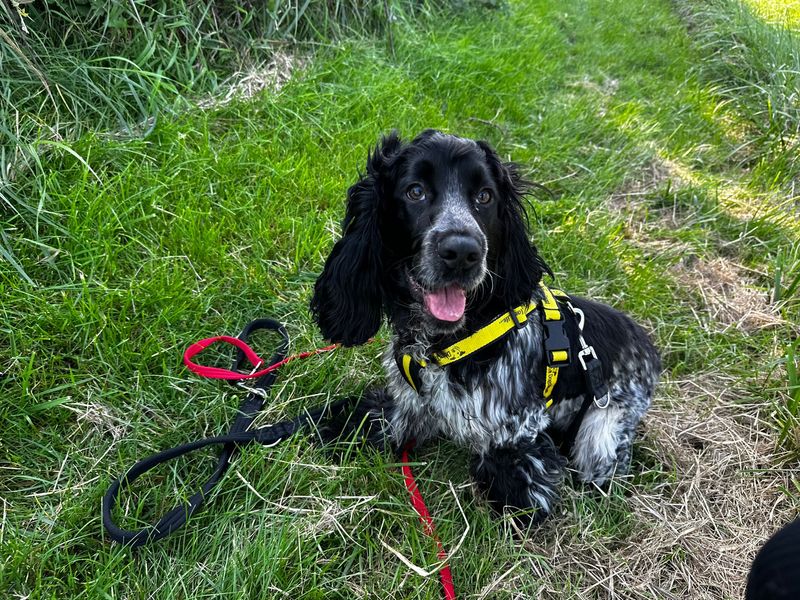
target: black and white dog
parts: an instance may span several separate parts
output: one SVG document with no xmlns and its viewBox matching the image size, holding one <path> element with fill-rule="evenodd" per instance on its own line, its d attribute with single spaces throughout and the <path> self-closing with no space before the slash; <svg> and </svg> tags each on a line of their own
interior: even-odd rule
<svg viewBox="0 0 800 600">
<path fill-rule="evenodd" d="M 342 237 L 335 245 L 315 286 L 311 309 L 325 337 L 348 346 L 364 343 L 378 331 L 385 313 L 395 335 L 384 359 L 388 387 L 367 393 L 348 422 L 351 432 L 358 428 L 372 441 L 388 440 L 396 449 L 413 438 L 418 444 L 440 434 L 468 447 L 474 455 L 470 472 L 494 508 L 516 510 L 523 523 L 541 521 L 552 509 L 567 460 L 582 481 L 603 485 L 615 474 L 627 473 L 635 429 L 650 404 L 660 369 L 659 355 L 640 326 L 614 309 L 577 297 L 571 302 L 586 315 L 583 336 L 597 353 L 611 398 L 608 407 L 591 406 L 583 417 L 567 458 L 560 454 L 553 440 L 562 436 L 581 407 L 586 388 L 580 367 L 574 364 L 559 377 L 553 396 L 559 400 L 549 409 L 545 405 L 544 327 L 535 310 L 524 325 L 462 360 L 442 367 L 429 361 L 432 353 L 466 336 L 515 307 L 541 299 L 540 280 L 549 270 L 528 238 L 523 197 L 528 188 L 513 164 L 503 163 L 488 144 L 428 130 L 406 144 L 394 133 L 384 138 L 368 158 L 366 174 L 349 190 Z M 418 386 L 411 385 L 396 361 L 403 354 L 422 364 Z M 569 319 L 570 340 L 576 337 L 575 319 Z"/>
</svg>

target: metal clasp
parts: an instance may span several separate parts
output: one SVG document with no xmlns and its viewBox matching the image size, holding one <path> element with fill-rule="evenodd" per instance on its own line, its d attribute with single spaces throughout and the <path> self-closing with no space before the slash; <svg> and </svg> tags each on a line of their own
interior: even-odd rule
<svg viewBox="0 0 800 600">
<path fill-rule="evenodd" d="M 578 352 L 578 357 L 582 367 L 586 374 L 587 384 L 593 395 L 595 405 L 600 409 L 604 409 L 608 407 L 610 403 L 610 393 L 604 381 L 601 364 L 597 357 L 595 350 L 592 345 L 588 345 Z M 597 394 L 598 390 L 606 393 L 601 393 L 599 398 Z M 591 357 L 591 360 L 587 361 L 585 357 Z"/>
<path fill-rule="evenodd" d="M 578 357 L 582 367 L 584 371 L 588 371 L 587 363 L 584 358 L 586 355 L 590 356 L 594 359 L 597 359 L 597 356 L 593 346 L 587 346 L 578 352 Z"/>
</svg>

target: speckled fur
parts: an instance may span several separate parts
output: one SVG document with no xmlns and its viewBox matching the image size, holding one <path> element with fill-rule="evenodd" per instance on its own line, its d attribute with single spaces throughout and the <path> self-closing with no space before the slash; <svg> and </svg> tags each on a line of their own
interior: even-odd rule
<svg viewBox="0 0 800 600">
<path fill-rule="evenodd" d="M 387 374 L 388 390 L 396 401 L 396 412 L 391 420 L 392 439 L 399 444 L 408 437 L 415 437 L 418 443 L 440 434 L 464 445 L 476 452 L 485 452 L 496 446 L 508 445 L 545 429 L 551 420 L 542 403 L 529 402 L 521 399 L 541 397 L 541 390 L 537 382 L 525 375 L 528 365 L 541 361 L 541 326 L 536 324 L 516 332 L 513 346 L 509 344 L 499 357 L 486 366 L 480 379 L 473 385 L 466 385 L 449 377 L 447 368 L 431 364 L 421 372 L 422 386 L 418 393 L 413 390 L 398 369 L 394 358 L 396 354 L 415 353 L 418 359 L 429 359 L 427 351 L 421 351 L 425 343 L 403 346 L 396 337 L 386 352 L 383 363 Z"/>
<path fill-rule="evenodd" d="M 561 456 L 554 443 L 570 426 L 583 401 L 584 387 L 580 368 L 562 369 L 556 390 L 563 398 L 548 410 L 543 399 L 543 329 L 537 308 L 525 327 L 514 331 L 479 355 L 445 367 L 431 363 L 430 356 L 438 348 L 473 331 L 505 311 L 538 296 L 537 282 L 548 269 L 527 237 L 520 203 L 524 185 L 512 165 L 502 163 L 487 144 L 428 131 L 404 146 L 396 136 L 385 139 L 370 158 L 367 175 L 351 189 L 345 226 L 346 235 L 337 243 L 316 286 L 312 307 L 325 336 L 337 342 L 361 343 L 378 329 L 375 310 L 385 313 L 395 333 L 383 360 L 387 381 L 386 388 L 367 393 L 352 418 L 332 435 L 347 435 L 357 430 L 370 441 L 387 440 L 397 449 L 413 438 L 419 445 L 440 435 L 468 448 L 472 455 L 471 472 L 479 488 L 496 510 L 511 508 L 524 523 L 539 522 L 553 509 L 567 463 L 581 481 L 604 486 L 612 476 L 628 472 L 635 429 L 650 404 L 660 369 L 659 356 L 645 332 L 625 315 L 606 306 L 576 297 L 572 301 L 587 314 L 584 334 L 601 359 L 611 398 L 608 408 L 589 407 L 568 457 Z M 450 230 L 473 236 L 485 253 L 469 272 L 449 273 L 436 255 L 436 237 Z M 454 280 L 467 291 L 466 313 L 457 324 L 438 321 L 425 311 L 417 288 L 436 289 L 436 285 L 451 285 Z M 417 393 L 399 371 L 395 357 L 407 353 L 430 364 L 421 371 L 421 386 Z M 424 184 L 430 195 L 424 207 L 404 199 L 400 188 L 416 178 L 431 177 Z M 493 207 L 472 204 L 468 182 L 480 179 L 498 197 Z"/>
</svg>

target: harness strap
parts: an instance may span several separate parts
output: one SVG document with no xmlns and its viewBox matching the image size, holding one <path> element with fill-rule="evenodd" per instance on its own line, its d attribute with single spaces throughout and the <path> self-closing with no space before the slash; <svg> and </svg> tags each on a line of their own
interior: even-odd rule
<svg viewBox="0 0 800 600">
<path fill-rule="evenodd" d="M 449 346 L 443 350 L 433 354 L 432 358 L 435 363 L 442 366 L 458 362 L 499 339 L 512 330 L 526 326 L 529 313 L 533 312 L 537 306 L 536 301 L 520 306 L 502 315 L 467 337 Z"/>
<path fill-rule="evenodd" d="M 415 360 L 410 354 L 396 355 L 396 362 L 401 373 L 412 388 L 419 395 L 422 383 L 421 376 L 421 372 L 423 368 L 427 367 L 427 362 L 423 360 Z"/>
<path fill-rule="evenodd" d="M 541 305 L 543 324 L 545 333 L 544 346 L 546 363 L 545 382 L 543 393 L 547 409 L 553 404 L 552 394 L 558 379 L 559 369 L 570 365 L 572 358 L 570 343 L 564 328 L 565 319 L 558 300 L 569 301 L 569 296 L 559 289 L 551 289 L 540 281 L 539 286 L 543 296 L 541 301 L 533 301 L 519 306 L 495 319 L 475 332 L 440 351 L 434 352 L 431 357 L 432 362 L 440 366 L 450 365 L 464 359 L 503 337 L 510 332 L 525 326 L 531 313 Z M 398 354 L 395 358 L 399 371 L 415 392 L 420 393 L 422 384 L 421 371 L 429 365 L 425 360 L 419 360 L 408 354 Z"/>
<path fill-rule="evenodd" d="M 569 301 L 569 296 L 561 290 L 552 290 L 540 281 L 540 288 L 543 294 L 542 305 L 543 326 L 545 334 L 544 346 L 546 366 L 545 371 L 545 382 L 543 393 L 546 408 L 550 408 L 553 403 L 552 394 L 558 379 L 559 368 L 569 366 L 571 359 L 570 343 L 564 328 L 565 320 L 556 297 Z"/>
</svg>

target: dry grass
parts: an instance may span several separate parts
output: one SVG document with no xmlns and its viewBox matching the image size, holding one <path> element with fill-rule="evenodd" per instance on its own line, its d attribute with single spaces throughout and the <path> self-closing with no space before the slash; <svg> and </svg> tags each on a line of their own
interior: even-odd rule
<svg viewBox="0 0 800 600">
<path fill-rule="evenodd" d="M 513 598 L 522 578 L 540 580 L 542 587 L 537 599 L 714 599 L 740 598 L 752 558 L 764 539 L 793 517 L 792 503 L 781 491 L 791 484 L 792 469 L 779 466 L 785 459 L 775 452 L 775 434 L 759 415 L 769 407 L 757 403 L 739 404 L 745 392 L 736 389 L 736 381 L 719 375 L 700 375 L 690 380 L 666 382 L 643 427 L 643 438 L 638 447 L 638 459 L 650 467 L 636 477 L 654 481 L 647 485 L 634 484 L 629 479 L 619 482 L 616 492 L 604 497 L 597 492 L 597 505 L 590 510 L 581 507 L 589 492 L 568 488 L 561 509 L 569 514 L 553 518 L 524 544 L 537 556 L 517 564 L 499 566 L 496 579 L 477 597 L 489 597 L 501 591 Z M 616 529 L 598 524 L 604 511 L 626 514 L 624 527 Z M 574 585 L 564 587 L 565 578 Z"/>
<path fill-rule="evenodd" d="M 649 162 L 607 200 L 607 204 L 613 210 L 625 216 L 626 237 L 649 254 L 669 255 L 682 258 L 670 271 L 678 284 L 697 295 L 701 300 L 696 310 L 706 314 L 698 315 L 699 321 L 710 322 L 720 333 L 732 328 L 748 332 L 788 325 L 781 316 L 779 306 L 769 302 L 769 293 L 759 288 L 758 279 L 765 277 L 764 273 L 756 273 L 731 259 L 723 256 L 708 259 L 696 257 L 689 243 L 677 239 L 672 235 L 665 237 L 653 234 L 659 231 L 672 231 L 692 225 L 695 215 L 679 210 L 678 206 L 653 208 L 652 197 L 668 185 L 672 191 L 697 182 L 690 170 L 675 162 L 656 157 Z"/>
<path fill-rule="evenodd" d="M 616 191 L 612 194 L 608 202 L 609 207 L 613 210 L 625 213 L 637 213 L 641 211 L 644 197 L 649 196 L 664 186 L 667 181 L 672 181 L 674 187 L 681 187 L 684 183 L 681 174 L 682 169 L 675 162 L 659 157 L 655 157 L 648 161 L 634 177 L 630 178 Z"/>
<path fill-rule="evenodd" d="M 749 332 L 786 325 L 786 321 L 781 317 L 778 305 L 770 303 L 768 293 L 757 288 L 756 281 L 749 270 L 730 259 L 721 257 L 710 259 L 695 259 L 687 262 L 682 262 L 673 267 L 672 273 L 678 283 L 697 294 L 702 300 L 702 308 L 721 332 L 733 328 Z"/>
<path fill-rule="evenodd" d="M 77 403 L 65 404 L 64 408 L 76 414 L 76 420 L 79 425 L 88 424 L 93 432 L 100 435 L 110 435 L 113 441 L 116 442 L 125 437 L 128 432 L 128 423 L 123 419 L 115 415 L 113 410 L 109 407 L 96 402 L 87 402 L 83 403 Z"/>
<path fill-rule="evenodd" d="M 775 406 L 751 395 L 737 376 L 714 372 L 662 383 L 655 404 L 644 420 L 634 466 L 635 477 L 620 479 L 609 494 L 566 487 L 560 516 L 556 516 L 522 543 L 532 555 L 514 564 L 498 565 L 495 579 L 475 597 L 526 597 L 517 592 L 524 581 L 540 581 L 538 599 L 741 599 L 749 568 L 756 551 L 771 534 L 794 517 L 796 508 L 786 491 L 793 489 L 793 470 L 778 449 L 778 433 L 768 419 Z M 678 260 L 670 273 L 678 285 L 695 293 L 698 318 L 721 331 L 735 328 L 747 332 L 787 325 L 765 292 L 756 287 L 761 275 L 726 257 Z M 689 244 L 670 237 L 662 249 L 654 232 L 693 226 L 691 216 L 668 207 L 653 208 L 653 196 L 668 186 L 673 190 L 696 183 L 682 166 L 657 157 L 609 198 L 606 205 L 625 218 L 628 238 L 648 254 L 670 252 L 677 256 L 693 255 Z"/>
<path fill-rule="evenodd" d="M 234 73 L 224 81 L 214 95 L 198 103 L 199 108 L 208 109 L 224 106 L 234 101 L 248 100 L 263 91 L 278 92 L 290 79 L 293 73 L 306 65 L 308 59 L 297 55 L 276 51 L 266 64 L 253 65 L 248 69 Z"/>
<path fill-rule="evenodd" d="M 654 232 L 663 230 L 672 231 L 682 226 L 687 217 L 679 212 L 675 206 L 655 208 L 652 201 L 656 194 L 666 189 L 677 190 L 687 185 L 691 176 L 688 170 L 672 161 L 658 157 L 647 162 L 640 170 L 609 197 L 606 203 L 610 210 L 625 219 L 625 235 L 633 244 L 650 254 L 659 255 L 665 254 L 678 256 L 686 254 L 690 249 L 689 245 L 671 236 L 655 236 Z"/>
</svg>

